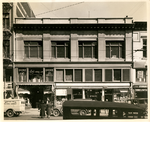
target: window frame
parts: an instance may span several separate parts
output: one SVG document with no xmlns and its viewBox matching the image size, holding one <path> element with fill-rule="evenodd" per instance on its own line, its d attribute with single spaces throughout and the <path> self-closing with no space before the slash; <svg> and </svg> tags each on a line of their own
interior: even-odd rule
<svg viewBox="0 0 150 150">
<path fill-rule="evenodd" d="M 147 77 L 147 70 L 145 69 L 136 69 L 136 82 L 144 83 L 147 82 L 146 75 Z M 137 71 L 142 71 L 143 73 L 143 77 L 144 75 L 143 80 L 145 77 L 145 81 L 138 81 L 137 78 Z"/>
<path fill-rule="evenodd" d="M 122 68 L 124 69 L 118 68 L 112 68 L 114 69 L 109 68 L 105 68 L 104 71 L 104 82 L 130 82 L 131 78 L 130 71 L 132 69 L 126 68 Z M 123 70 L 127 70 L 125 69 L 129 70 L 129 80 L 128 81 L 124 81 L 123 78 Z M 112 72 L 111 76 L 113 77 L 111 77 L 112 81 L 106 81 L 106 70 L 113 70 L 110 72 Z M 115 80 L 114 77 L 114 70 L 120 70 L 120 80 Z"/>
<path fill-rule="evenodd" d="M 106 58 L 111 59 L 125 59 L 125 41 L 107 41 L 106 39 L 106 50 L 105 55 L 106 53 Z M 112 51 L 114 50 L 110 49 L 113 47 L 118 47 L 118 57 L 116 56 L 117 57 L 112 57 Z M 109 49 L 109 58 L 107 55 L 107 46 Z M 116 44 L 113 44 L 114 43 Z M 123 56 L 120 56 L 121 55 Z"/>
<path fill-rule="evenodd" d="M 97 41 L 78 41 L 78 50 L 79 56 L 77 56 L 81 59 L 98 59 L 98 42 Z M 91 48 L 91 53 L 92 53 L 90 57 L 85 57 L 85 47 L 91 47 L 92 49 Z M 80 46 L 82 49 L 82 55 L 80 58 Z M 95 48 L 95 58 L 94 55 L 94 46 Z M 91 44 L 87 44 L 85 43 L 90 43 L 91 42 Z M 96 55 L 97 53 L 97 57 Z"/>
<path fill-rule="evenodd" d="M 143 44 L 143 58 L 147 58 L 147 42 L 147 38 L 143 38 L 142 40 Z M 146 42 L 146 43 L 144 43 L 144 39 Z M 144 49 L 144 47 L 145 47 L 145 48 Z"/>
<path fill-rule="evenodd" d="M 32 41 L 25 40 L 24 43 L 24 52 L 25 59 L 43 59 L 43 42 L 41 41 L 37 41 L 39 40 L 35 41 L 36 40 Z M 37 53 L 35 53 L 39 56 L 35 57 L 32 57 L 31 54 L 31 47 L 37 47 Z M 34 44 L 36 45 L 32 45 L 31 42 L 38 42 L 38 45 Z M 40 56 L 40 55 L 40 48 L 41 46 L 42 56 Z M 28 56 L 25 56 L 26 55 L 26 51 L 28 52 Z M 29 42 L 27 46 L 25 43 L 25 42 Z M 28 51 L 26 49 L 25 47 L 27 47 Z M 39 44 L 40 43 L 42 44 Z"/>
<path fill-rule="evenodd" d="M 70 41 L 51 41 L 51 50 L 52 48 L 51 53 L 52 58 L 57 59 L 70 59 L 71 55 L 70 57 L 70 49 L 71 51 L 70 46 Z M 58 47 L 62 47 L 63 45 L 64 49 L 64 57 L 58 57 L 58 50 L 57 52 Z M 60 43 L 60 45 L 57 43 L 61 42 L 65 43 L 61 45 Z M 68 48 L 68 55 L 67 52 L 67 46 Z M 54 53 L 53 50 L 53 46 L 54 48 Z"/>
</svg>

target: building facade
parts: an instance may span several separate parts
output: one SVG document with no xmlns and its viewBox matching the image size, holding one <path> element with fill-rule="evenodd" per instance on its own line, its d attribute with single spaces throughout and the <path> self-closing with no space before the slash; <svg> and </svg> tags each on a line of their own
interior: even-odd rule
<svg viewBox="0 0 150 150">
<path fill-rule="evenodd" d="M 148 92 L 147 94 L 148 84 L 148 80 L 147 63 L 147 23 L 145 22 L 135 22 L 135 26 L 133 32 L 133 78 L 133 94 L 134 98 L 148 98 Z"/>
<path fill-rule="evenodd" d="M 4 96 L 2 97 L 6 98 L 6 99 L 11 97 L 11 95 L 13 95 L 13 59 L 14 43 L 13 23 L 15 22 L 15 18 L 18 17 L 35 17 L 33 12 L 30 7 L 28 3 L 23 3 L 17 2 L 19 3 L 2 3 L 3 9 L 3 82 Z"/>
<path fill-rule="evenodd" d="M 16 18 L 14 25 L 14 32 L 15 30 L 14 39 L 15 46 L 14 57 L 14 75 L 13 79 L 16 93 L 21 94 L 22 97 L 29 97 L 33 107 L 36 107 L 39 99 L 45 99 L 51 96 L 54 90 L 57 101 L 82 98 L 88 98 L 100 101 L 109 101 L 124 102 L 128 99 L 133 97 L 132 92 L 134 78 L 133 77 L 134 70 L 133 67 L 133 34 L 134 24 L 132 18 L 126 17 L 124 18 L 50 18 L 37 18 L 33 19 L 27 18 Z"/>
</svg>

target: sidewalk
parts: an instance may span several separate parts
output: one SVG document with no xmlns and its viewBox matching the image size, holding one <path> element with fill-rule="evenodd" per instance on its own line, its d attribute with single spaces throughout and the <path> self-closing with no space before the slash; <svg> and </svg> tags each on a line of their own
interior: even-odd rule
<svg viewBox="0 0 150 150">
<path fill-rule="evenodd" d="M 39 115 L 40 114 L 40 110 L 37 109 L 39 108 L 26 108 L 24 113 L 21 114 L 24 115 Z"/>
</svg>

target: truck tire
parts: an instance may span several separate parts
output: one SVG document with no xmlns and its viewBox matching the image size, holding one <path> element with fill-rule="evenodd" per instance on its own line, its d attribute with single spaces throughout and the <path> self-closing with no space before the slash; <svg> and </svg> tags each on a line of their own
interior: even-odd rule
<svg viewBox="0 0 150 150">
<path fill-rule="evenodd" d="M 6 114 L 8 118 L 9 117 L 13 117 L 14 115 L 14 114 L 13 110 L 9 109 L 11 110 L 7 110 Z"/>
</svg>

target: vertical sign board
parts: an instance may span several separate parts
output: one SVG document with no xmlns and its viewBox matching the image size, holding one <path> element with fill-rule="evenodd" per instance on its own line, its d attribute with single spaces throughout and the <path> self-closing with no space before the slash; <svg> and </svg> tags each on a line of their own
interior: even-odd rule
<svg viewBox="0 0 150 150">
<path fill-rule="evenodd" d="M 67 89 L 56 89 L 56 96 L 67 96 Z"/>
</svg>

